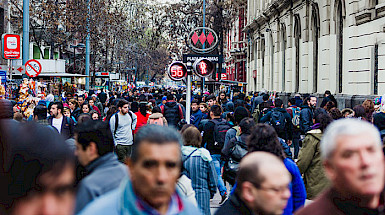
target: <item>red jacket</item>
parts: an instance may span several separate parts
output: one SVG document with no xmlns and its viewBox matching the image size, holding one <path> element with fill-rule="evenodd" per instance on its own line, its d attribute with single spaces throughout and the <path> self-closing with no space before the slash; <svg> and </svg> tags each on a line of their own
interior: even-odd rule
<svg viewBox="0 0 385 215">
<path fill-rule="evenodd" d="M 137 122 L 136 127 L 134 131 L 134 134 L 136 134 L 141 127 L 147 124 L 147 122 L 149 118 L 150 114 L 147 114 L 146 112 L 146 116 L 143 116 L 140 112 L 141 111 L 136 112 L 135 114 L 137 117 Z"/>
</svg>

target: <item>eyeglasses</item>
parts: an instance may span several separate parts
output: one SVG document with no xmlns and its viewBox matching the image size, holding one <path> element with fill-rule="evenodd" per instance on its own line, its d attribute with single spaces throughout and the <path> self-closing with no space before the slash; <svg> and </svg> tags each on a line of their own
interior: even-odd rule
<svg viewBox="0 0 385 215">
<path fill-rule="evenodd" d="M 252 182 L 249 183 L 252 183 L 255 188 L 260 190 L 269 191 L 279 194 L 283 194 L 284 192 L 289 190 L 290 192 L 290 185 L 277 187 L 263 187 Z"/>
</svg>

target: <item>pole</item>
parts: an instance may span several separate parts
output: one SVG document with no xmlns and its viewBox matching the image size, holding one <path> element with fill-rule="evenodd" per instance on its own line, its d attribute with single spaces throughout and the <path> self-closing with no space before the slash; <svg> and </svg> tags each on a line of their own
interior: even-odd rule
<svg viewBox="0 0 385 215">
<path fill-rule="evenodd" d="M 74 51 L 73 52 L 74 56 L 73 61 L 73 72 L 76 73 L 76 68 L 75 64 L 76 60 L 75 47 L 73 47 Z"/>
<path fill-rule="evenodd" d="M 22 62 L 24 66 L 29 59 L 29 0 L 23 0 L 23 57 Z"/>
<path fill-rule="evenodd" d="M 191 108 L 191 76 L 193 75 L 187 75 L 187 81 L 186 98 L 186 121 L 189 125 L 190 124 Z"/>
<path fill-rule="evenodd" d="M 89 91 L 89 77 L 90 57 L 90 28 L 89 24 L 90 20 L 90 0 L 87 0 L 88 13 L 87 16 L 87 28 L 86 45 L 86 56 L 85 69 L 86 81 L 85 90 L 88 91 Z"/>
<path fill-rule="evenodd" d="M 206 6 L 206 2 L 207 1 L 203 0 L 203 27 L 207 27 L 205 25 L 205 18 Z M 202 95 L 203 95 L 205 87 L 205 77 L 202 77 Z M 203 43 L 202 46 L 203 49 L 205 49 L 205 43 Z M 203 28 L 203 32 L 205 35 L 205 31 Z"/>
</svg>

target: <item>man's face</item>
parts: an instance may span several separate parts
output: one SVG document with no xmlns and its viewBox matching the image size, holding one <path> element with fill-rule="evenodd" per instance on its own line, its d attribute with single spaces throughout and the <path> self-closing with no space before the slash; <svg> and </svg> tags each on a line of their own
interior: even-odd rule
<svg viewBox="0 0 385 215">
<path fill-rule="evenodd" d="M 337 142 L 337 146 L 331 158 L 325 162 L 325 169 L 329 178 L 337 189 L 341 192 L 361 196 L 371 196 L 379 193 L 383 190 L 384 184 L 384 156 L 380 146 L 370 134 L 364 133 L 352 136 L 347 136 L 347 135 L 338 137 Z"/>
<path fill-rule="evenodd" d="M 212 106 L 216 103 L 215 102 L 213 99 L 211 99 L 207 101 L 209 107 L 210 106 L 211 107 Z"/>
<path fill-rule="evenodd" d="M 84 101 L 83 97 L 79 97 L 78 100 L 80 105 L 81 105 L 85 102 Z"/>
<path fill-rule="evenodd" d="M 287 170 L 280 166 L 279 168 L 274 168 L 274 170 L 268 169 L 269 174 L 265 174 L 264 178 L 266 179 L 261 184 L 259 189 L 255 189 L 254 196 L 255 200 L 254 201 L 254 211 L 265 214 L 282 214 L 287 204 L 288 199 L 290 198 L 291 194 L 289 187 L 289 183 L 291 182 L 291 178 Z M 261 170 L 268 167 L 262 167 Z"/>
<path fill-rule="evenodd" d="M 226 98 L 226 95 L 222 93 L 221 95 L 220 93 L 220 99 L 223 100 Z"/>
<path fill-rule="evenodd" d="M 199 109 L 199 107 L 197 103 L 192 103 L 191 106 L 192 111 L 195 112 Z"/>
<path fill-rule="evenodd" d="M 123 105 L 123 107 L 119 107 L 119 111 L 122 112 L 120 113 L 124 115 L 128 113 L 129 109 L 128 104 L 124 104 L 126 105 Z"/>
<path fill-rule="evenodd" d="M 317 103 L 317 98 L 315 97 L 311 97 L 309 102 L 309 106 L 311 107 L 315 107 Z"/>
<path fill-rule="evenodd" d="M 168 205 L 171 197 L 175 191 L 175 185 L 180 175 L 181 155 L 180 147 L 178 143 L 174 142 L 162 145 L 154 143 L 143 142 L 139 147 L 139 159 L 134 163 L 129 160 L 128 163 L 131 179 L 135 193 L 141 197 L 145 201 L 154 208 L 157 209 L 165 205 Z"/>
<path fill-rule="evenodd" d="M 46 173 L 39 177 L 38 182 L 42 189 L 37 191 L 30 191 L 27 196 L 20 200 L 15 203 L 14 209 L 12 215 L 42 215 L 40 214 L 48 215 L 72 215 L 73 213 L 75 200 L 74 189 L 74 171 L 73 167 L 74 166 L 67 164 L 59 175 L 55 175 L 50 172 Z"/>
<path fill-rule="evenodd" d="M 50 112 L 52 116 L 57 117 L 60 111 L 59 109 L 58 111 L 57 105 L 52 105 L 50 111 Z"/>
<path fill-rule="evenodd" d="M 205 106 L 204 105 L 200 105 L 200 107 L 199 107 L 202 112 L 206 112 L 207 110 Z"/>
<path fill-rule="evenodd" d="M 89 154 L 90 154 L 89 150 L 86 150 L 90 147 L 88 147 L 85 149 L 83 149 L 83 146 L 79 143 L 77 138 L 77 134 L 75 134 L 76 146 L 75 154 L 77 157 L 79 161 L 79 163 L 83 166 L 87 166 L 91 161 Z"/>
</svg>

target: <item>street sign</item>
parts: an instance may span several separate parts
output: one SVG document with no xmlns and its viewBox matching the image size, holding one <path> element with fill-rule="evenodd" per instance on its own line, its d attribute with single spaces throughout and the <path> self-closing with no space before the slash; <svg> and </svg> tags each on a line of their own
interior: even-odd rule
<svg viewBox="0 0 385 215">
<path fill-rule="evenodd" d="M 12 34 L 3 34 L 2 37 L 2 55 L 4 59 L 19 59 L 21 55 L 21 42 L 20 35 Z"/>
<path fill-rule="evenodd" d="M 30 77 L 36 77 L 40 74 L 42 70 L 42 66 L 41 65 L 37 60 L 33 59 L 29 60 L 28 60 L 25 65 L 25 69 L 26 75 L 28 75 Z"/>
<path fill-rule="evenodd" d="M 191 65 L 197 60 L 201 58 L 204 58 L 211 61 L 211 62 L 216 64 L 218 63 L 222 63 L 223 61 L 223 56 L 221 55 L 208 55 L 190 54 L 183 54 L 183 62 L 186 63 L 191 63 Z"/>
<path fill-rule="evenodd" d="M 7 78 L 6 71 L 4 71 L 0 70 L 0 80 L 1 84 L 5 85 L 6 83 Z"/>
<path fill-rule="evenodd" d="M 214 64 L 209 60 L 204 58 L 202 58 L 197 60 L 196 60 L 193 66 L 193 68 L 195 72 L 196 75 L 202 77 L 210 76 L 213 72 L 215 68 Z"/>
<path fill-rule="evenodd" d="M 205 27 L 198 27 L 191 31 L 187 40 L 187 45 L 190 49 L 196 53 L 209 53 L 213 51 L 217 46 L 219 42 L 219 38 L 215 31 L 209 28 Z"/>
<path fill-rule="evenodd" d="M 168 70 L 168 74 L 171 79 L 175 81 L 180 81 L 184 78 L 186 77 L 187 73 L 187 69 L 185 65 L 181 62 L 174 62 L 169 66 Z"/>
</svg>

